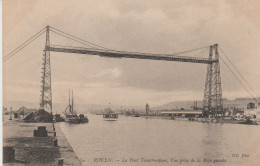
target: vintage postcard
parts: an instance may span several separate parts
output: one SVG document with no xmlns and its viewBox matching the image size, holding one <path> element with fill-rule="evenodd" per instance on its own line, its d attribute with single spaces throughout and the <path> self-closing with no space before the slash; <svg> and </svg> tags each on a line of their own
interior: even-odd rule
<svg viewBox="0 0 260 166">
<path fill-rule="evenodd" d="M 260 58 L 260 2 L 256 0 L 162 0 L 40 0 L 2 0 L 2 7 L 2 134 L 3 165 L 42 165 L 133 166 L 159 166 L 184 165 L 199 166 L 203 165 L 248 166 L 260 165 L 260 74 L 259 66 Z"/>
</svg>

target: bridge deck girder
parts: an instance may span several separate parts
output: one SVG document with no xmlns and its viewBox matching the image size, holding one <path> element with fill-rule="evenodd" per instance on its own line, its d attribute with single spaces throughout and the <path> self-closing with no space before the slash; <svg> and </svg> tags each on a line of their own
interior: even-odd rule
<svg viewBox="0 0 260 166">
<path fill-rule="evenodd" d="M 122 51 L 106 50 L 101 49 L 85 48 L 75 48 L 57 47 L 52 46 L 44 48 L 48 51 L 58 52 L 73 53 L 82 54 L 97 55 L 102 57 L 123 58 L 145 59 L 155 60 L 174 61 L 184 62 L 195 63 L 212 64 L 218 62 L 218 60 L 214 59 L 211 60 L 207 58 L 200 58 L 183 56 L 179 56 L 172 54 L 156 54 L 146 53 L 126 52 Z"/>
</svg>

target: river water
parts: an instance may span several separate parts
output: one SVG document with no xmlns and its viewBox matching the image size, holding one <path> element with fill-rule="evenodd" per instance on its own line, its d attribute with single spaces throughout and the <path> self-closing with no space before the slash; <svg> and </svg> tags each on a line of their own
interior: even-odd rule
<svg viewBox="0 0 260 166">
<path fill-rule="evenodd" d="M 260 165 L 260 125 L 219 124 L 213 123 L 205 123 L 164 119 L 156 118 L 146 119 L 142 117 L 130 117 L 120 116 L 117 121 L 104 121 L 101 115 L 88 115 L 89 119 L 89 123 L 85 124 L 72 125 L 67 123 L 60 123 L 60 126 L 71 145 L 81 161 L 85 165 L 163 165 L 251 165 Z"/>
</svg>

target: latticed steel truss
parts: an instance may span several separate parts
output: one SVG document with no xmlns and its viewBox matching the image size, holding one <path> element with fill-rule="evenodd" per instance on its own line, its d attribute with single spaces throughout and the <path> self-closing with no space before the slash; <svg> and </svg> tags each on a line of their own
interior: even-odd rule
<svg viewBox="0 0 260 166">
<path fill-rule="evenodd" d="M 212 46 L 210 46 L 209 55 L 209 59 L 213 59 L 213 56 L 215 56 L 214 59 L 218 60 L 217 62 L 210 64 L 208 64 L 207 69 L 207 73 L 206 77 L 204 93 L 203 106 L 203 112 L 204 116 L 212 115 L 216 116 L 218 114 L 223 114 L 223 110 L 222 93 L 221 82 L 220 69 L 219 58 L 218 49 L 218 45 L 216 44 Z"/>
<path fill-rule="evenodd" d="M 44 53 L 43 56 L 42 79 L 42 83 L 41 88 L 42 88 L 41 92 L 41 96 L 40 107 L 44 109 L 51 110 L 52 113 L 52 98 L 51 81 L 51 68 L 50 55 L 50 51 L 46 49 L 50 44 L 49 31 L 49 26 L 47 26 L 46 29 L 46 40 Z"/>
</svg>

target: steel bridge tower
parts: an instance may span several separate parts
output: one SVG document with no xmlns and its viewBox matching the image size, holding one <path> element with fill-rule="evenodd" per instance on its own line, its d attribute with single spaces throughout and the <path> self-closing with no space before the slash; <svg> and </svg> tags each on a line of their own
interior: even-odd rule
<svg viewBox="0 0 260 166">
<path fill-rule="evenodd" d="M 47 109 L 51 111 L 52 114 L 52 98 L 51 81 L 51 70 L 50 55 L 50 51 L 46 49 L 46 48 L 50 46 L 50 40 L 49 36 L 50 26 L 46 26 L 46 40 L 44 52 L 43 56 L 43 60 L 42 75 L 41 95 L 40 108 L 45 109 Z"/>
<path fill-rule="evenodd" d="M 222 93 L 221 83 L 220 68 L 219 59 L 218 48 L 218 44 L 214 44 L 216 45 L 210 46 L 209 54 L 209 58 L 210 62 L 213 58 L 213 55 L 216 61 L 212 63 L 209 63 L 207 67 L 207 73 L 206 77 L 204 93 L 203 106 L 203 115 L 206 116 L 211 115 L 215 116 L 218 114 L 223 114 L 223 110 Z"/>
</svg>

